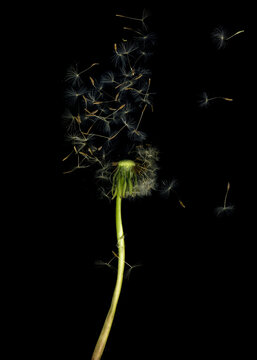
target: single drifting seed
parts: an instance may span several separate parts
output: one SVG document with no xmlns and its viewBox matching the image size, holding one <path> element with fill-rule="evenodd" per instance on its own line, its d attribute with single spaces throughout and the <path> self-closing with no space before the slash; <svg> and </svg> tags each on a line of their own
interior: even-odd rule
<svg viewBox="0 0 257 360">
<path fill-rule="evenodd" d="M 142 264 L 139 264 L 131 265 L 125 261 L 123 262 L 130 268 L 125 272 L 124 277 L 127 280 L 129 280 L 131 272 L 134 268 L 142 266 Z M 119 259 L 121 258 L 113 251 L 112 252 L 114 256 L 115 257 Z M 111 260 L 112 261 L 114 258 L 111 259 Z"/>
<path fill-rule="evenodd" d="M 201 107 L 208 106 L 208 104 L 212 101 L 217 100 L 221 99 L 219 100 L 229 101 L 227 102 L 231 102 L 234 100 L 231 98 L 218 96 L 210 98 L 208 96 L 206 92 L 204 92 L 202 96 L 202 98 L 199 102 L 199 104 Z"/>
<path fill-rule="evenodd" d="M 233 212 L 234 210 L 234 206 L 232 205 L 228 206 L 227 203 L 227 199 L 230 188 L 230 183 L 228 182 L 226 191 L 224 199 L 223 206 L 215 208 L 215 212 L 217 216 L 221 216 L 225 214 L 229 214 Z"/>
<path fill-rule="evenodd" d="M 113 265 L 112 267 L 111 262 L 115 259 L 115 255 L 109 262 L 105 262 L 101 260 L 97 260 L 95 261 L 95 265 L 101 267 L 106 266 L 110 269 L 114 271 L 118 271 L 117 270 Z"/>
<path fill-rule="evenodd" d="M 115 257 L 119 259 L 119 257 L 113 250 L 112 252 L 114 256 L 111 261 L 115 258 Z M 124 262 L 125 264 L 131 268 L 133 267 L 125 261 Z"/>
<path fill-rule="evenodd" d="M 161 187 L 161 195 L 165 197 L 166 199 L 172 192 L 177 198 L 177 200 L 179 204 L 182 208 L 186 208 L 185 204 L 182 201 L 179 197 L 179 196 L 176 190 L 174 189 L 177 187 L 178 183 L 176 179 L 174 179 L 171 181 L 164 180 Z"/>
<path fill-rule="evenodd" d="M 89 66 L 89 67 L 85 69 L 80 72 L 77 71 L 77 67 L 73 66 L 68 70 L 66 77 L 66 81 L 70 81 L 74 84 L 72 85 L 79 84 L 82 82 L 80 76 L 85 72 L 89 70 L 93 67 L 97 65 L 99 65 L 99 63 L 94 63 Z"/>
<path fill-rule="evenodd" d="M 216 43 L 219 49 L 223 48 L 226 44 L 226 40 L 227 41 L 240 34 L 244 32 L 244 30 L 242 30 L 238 31 L 233 34 L 229 36 L 227 36 L 223 28 L 221 27 L 219 27 L 213 31 L 212 36 L 213 39 Z"/>
</svg>

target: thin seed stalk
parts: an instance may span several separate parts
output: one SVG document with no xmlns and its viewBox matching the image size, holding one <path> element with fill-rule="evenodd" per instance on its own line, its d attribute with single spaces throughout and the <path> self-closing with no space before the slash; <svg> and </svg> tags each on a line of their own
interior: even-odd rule
<svg viewBox="0 0 257 360">
<path fill-rule="evenodd" d="M 92 360 L 100 360 L 104 351 L 112 325 L 114 318 L 119 298 L 122 286 L 125 263 L 125 246 L 123 228 L 122 223 L 121 208 L 121 204 L 122 196 L 119 190 L 116 199 L 116 230 L 117 236 L 118 258 L 118 269 L 116 283 L 110 307 L 107 315 L 101 332 L 96 345 L 92 356 Z"/>
</svg>

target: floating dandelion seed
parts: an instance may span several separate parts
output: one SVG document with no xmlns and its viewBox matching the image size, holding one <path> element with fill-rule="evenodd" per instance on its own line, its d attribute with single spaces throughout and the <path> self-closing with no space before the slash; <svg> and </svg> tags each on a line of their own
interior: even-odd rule
<svg viewBox="0 0 257 360">
<path fill-rule="evenodd" d="M 127 264 L 129 267 L 128 271 L 127 269 L 124 275 L 124 278 L 127 280 L 129 280 L 131 275 L 132 270 L 139 267 L 143 266 L 144 265 L 140 264 L 131 265 L 127 263 Z"/>
<path fill-rule="evenodd" d="M 237 32 L 229 36 L 227 34 L 223 27 L 219 26 L 212 32 L 211 36 L 213 40 L 216 44 L 218 49 L 224 48 L 226 46 L 226 42 L 236 36 L 244 32 L 244 30 L 237 31 Z"/>
<path fill-rule="evenodd" d="M 107 267 L 112 270 L 112 271 L 117 272 L 117 268 L 110 264 L 114 261 L 112 260 L 118 259 L 119 261 L 119 255 L 112 251 L 113 255 L 114 255 L 111 259 L 110 261 L 106 262 L 102 260 L 97 260 L 94 262 L 95 266 L 100 267 Z M 125 261 L 124 262 L 125 264 L 128 268 L 128 270 L 124 271 L 124 278 L 125 280 L 129 280 L 131 275 L 132 270 L 139 267 L 144 266 L 141 264 L 136 264 L 132 265 Z"/>
<path fill-rule="evenodd" d="M 76 89 L 72 87 L 71 88 L 66 90 L 65 93 L 65 98 L 68 100 L 66 101 L 72 105 L 73 105 L 77 102 L 82 95 L 85 94 L 86 90 L 84 87 L 80 87 L 79 89 Z"/>
<path fill-rule="evenodd" d="M 96 265 L 94 266 L 101 267 L 107 267 L 112 270 L 116 272 L 118 270 L 112 265 L 111 264 L 112 260 L 116 258 L 114 256 L 109 262 L 105 262 L 101 260 L 96 260 L 94 264 Z"/>
<path fill-rule="evenodd" d="M 184 208 L 186 208 L 185 204 L 182 201 L 179 197 L 178 192 L 177 194 L 178 181 L 177 179 L 173 179 L 169 181 L 167 180 L 163 180 L 161 185 L 160 188 L 160 192 L 162 197 L 167 198 L 169 197 L 171 193 L 175 195 L 180 206 Z"/>
<path fill-rule="evenodd" d="M 199 101 L 199 106 L 201 107 L 205 107 L 209 106 L 210 102 L 217 100 L 222 100 L 230 102 L 234 101 L 233 100 L 232 98 L 218 96 L 210 98 L 208 96 L 206 92 L 203 92 L 200 100 Z"/>
<path fill-rule="evenodd" d="M 81 75 L 89 70 L 93 67 L 100 64 L 97 63 L 94 63 L 88 67 L 80 72 L 79 73 L 77 65 L 72 65 L 67 71 L 67 73 L 65 79 L 66 81 L 71 83 L 72 85 L 73 86 L 78 85 L 80 86 L 83 82 L 81 78 Z"/>
<path fill-rule="evenodd" d="M 160 190 L 161 196 L 165 197 L 166 198 L 171 194 L 169 193 L 174 193 L 176 192 L 175 188 L 176 189 L 178 185 L 178 183 L 177 179 L 172 179 L 171 181 L 165 180 L 163 180 L 161 185 Z"/>
<path fill-rule="evenodd" d="M 124 260 L 125 264 L 130 268 L 124 273 L 124 278 L 127 280 L 129 280 L 132 270 L 138 267 L 141 267 L 142 265 L 143 264 L 139 264 L 131 265 L 125 261 Z M 113 255 L 118 259 L 119 259 L 119 256 L 113 251 L 112 250 Z"/>
<path fill-rule="evenodd" d="M 227 199 L 230 188 L 230 184 L 228 181 L 226 192 L 225 194 L 223 206 L 222 206 L 215 208 L 215 212 L 216 216 L 221 217 L 219 216 L 228 215 L 232 213 L 234 213 L 233 212 L 235 208 L 233 205 L 227 205 Z"/>
</svg>

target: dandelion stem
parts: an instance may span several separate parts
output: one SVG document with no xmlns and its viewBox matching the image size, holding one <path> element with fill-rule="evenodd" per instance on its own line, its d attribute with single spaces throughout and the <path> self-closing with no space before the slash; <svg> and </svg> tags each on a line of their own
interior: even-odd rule
<svg viewBox="0 0 257 360">
<path fill-rule="evenodd" d="M 122 286 L 125 263 L 125 248 L 123 228 L 122 224 L 121 209 L 121 202 L 122 198 L 119 192 L 116 197 L 116 228 L 117 236 L 118 258 L 118 267 L 117 278 L 115 287 L 110 307 L 107 315 L 101 332 L 96 345 L 92 356 L 92 360 L 100 360 L 102 356 L 112 325 L 114 318 Z"/>
</svg>

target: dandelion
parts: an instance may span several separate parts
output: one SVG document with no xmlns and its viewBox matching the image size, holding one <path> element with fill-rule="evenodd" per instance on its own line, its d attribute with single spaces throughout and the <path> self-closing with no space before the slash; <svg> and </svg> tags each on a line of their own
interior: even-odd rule
<svg viewBox="0 0 257 360">
<path fill-rule="evenodd" d="M 226 45 L 227 41 L 240 34 L 244 32 L 244 30 L 241 30 L 236 32 L 229 36 L 228 36 L 226 31 L 222 28 L 224 27 L 219 26 L 213 31 L 211 35 L 214 42 L 215 42 L 218 49 L 224 48 Z"/>
<path fill-rule="evenodd" d="M 199 101 L 199 106 L 201 107 L 205 107 L 209 106 L 210 102 L 212 102 L 216 100 L 223 100 L 228 102 L 232 102 L 234 100 L 231 98 L 218 96 L 209 98 L 206 92 L 203 92 L 201 97 Z"/>
<path fill-rule="evenodd" d="M 98 188 L 102 197 L 116 202 L 115 215 L 118 253 L 113 255 L 118 260 L 117 276 L 111 304 L 93 353 L 92 360 L 100 360 L 104 350 L 113 322 L 123 282 L 125 266 L 129 267 L 128 276 L 137 265 L 131 266 L 125 260 L 125 238 L 123 228 L 121 207 L 123 200 L 149 196 L 157 189 L 157 180 L 159 152 L 155 147 L 144 143 L 147 134 L 143 129 L 143 119 L 146 115 L 148 110 L 153 108 L 150 90 L 151 80 L 151 72 L 146 66 L 148 58 L 152 54 L 153 34 L 148 34 L 145 22 L 149 14 L 144 9 L 142 17 L 137 18 L 121 15 L 116 16 L 142 25 L 135 31 L 129 33 L 135 35 L 132 39 L 123 39 L 113 45 L 114 52 L 111 65 L 115 68 L 106 71 L 98 76 L 96 71 L 92 77 L 91 70 L 97 63 L 93 64 L 80 72 L 77 66 L 70 67 L 65 78 L 70 88 L 64 93 L 70 110 L 63 115 L 69 123 L 67 138 L 72 147 L 63 159 L 66 165 L 75 160 L 70 170 L 64 171 L 65 175 L 81 168 L 94 167 Z M 113 259 L 107 263 L 100 261 L 98 265 L 112 266 Z"/>
<path fill-rule="evenodd" d="M 119 297 L 121 290 L 124 273 L 125 261 L 125 250 L 124 235 L 122 223 L 121 209 L 122 199 L 143 195 L 150 195 L 150 189 L 146 187 L 151 180 L 152 184 L 151 189 L 153 188 L 156 170 L 155 161 L 153 158 L 151 162 L 146 163 L 137 156 L 137 160 L 127 159 L 113 163 L 114 169 L 111 175 L 109 176 L 110 166 L 104 166 L 108 174 L 104 174 L 104 171 L 100 172 L 110 181 L 111 186 L 111 192 L 112 200 L 116 198 L 116 221 L 117 241 L 118 255 L 116 255 L 118 259 L 118 267 L 117 278 L 111 305 L 95 348 L 92 359 L 100 359 L 107 341 L 117 307 Z"/>
<path fill-rule="evenodd" d="M 121 198 L 131 198 L 147 196 L 156 188 L 158 167 L 157 162 L 159 158 L 159 153 L 157 149 L 149 145 L 147 146 L 139 146 L 131 152 L 129 156 L 130 158 L 116 162 L 108 163 L 103 163 L 103 166 L 97 171 L 96 178 L 106 181 L 105 187 L 113 200 L 116 196 L 122 188 Z"/>
<path fill-rule="evenodd" d="M 222 206 L 215 208 L 215 212 L 216 216 L 220 217 L 221 216 L 225 215 L 229 215 L 234 212 L 235 207 L 232 205 L 228 205 L 227 202 L 228 193 L 230 189 L 230 184 L 228 181 L 227 186 L 227 187 L 224 199 L 223 206 Z"/>
</svg>

